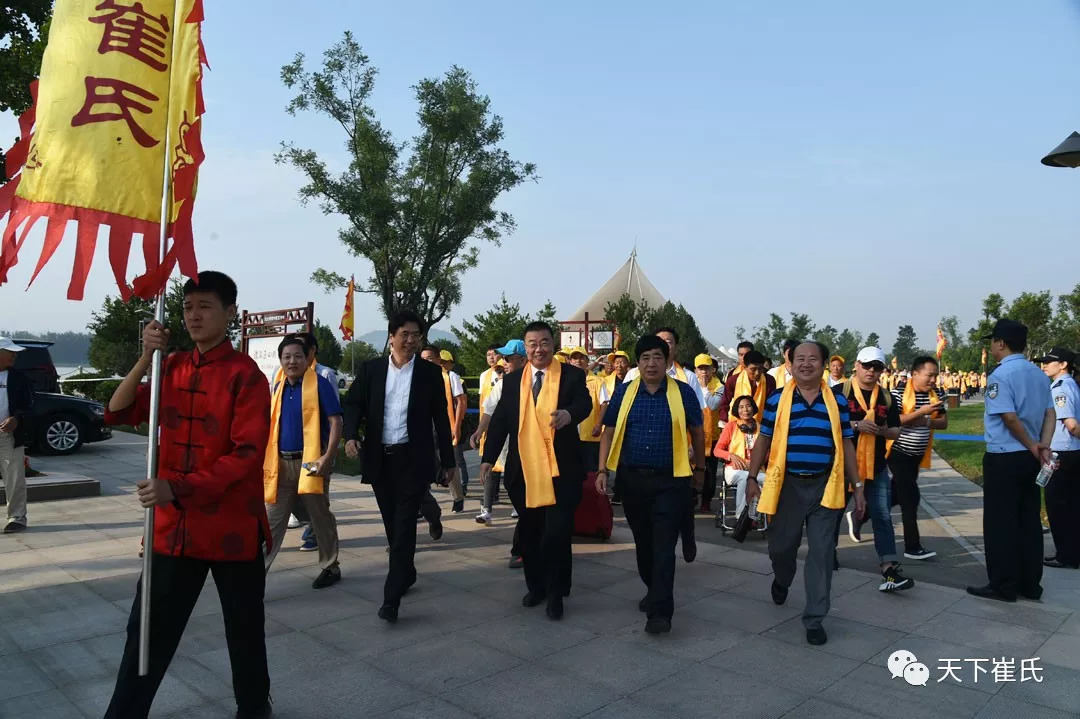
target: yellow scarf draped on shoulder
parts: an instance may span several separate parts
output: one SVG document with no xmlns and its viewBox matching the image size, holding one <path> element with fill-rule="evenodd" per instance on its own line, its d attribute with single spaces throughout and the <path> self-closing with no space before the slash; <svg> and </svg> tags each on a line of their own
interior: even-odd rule
<svg viewBox="0 0 1080 719">
<path fill-rule="evenodd" d="M 553 444 L 554 431 L 551 427 L 552 415 L 556 411 L 562 368 L 561 362 L 553 361 L 545 370 L 538 398 L 534 402 L 532 392 L 533 372 L 526 367 L 521 376 L 518 427 L 518 451 L 526 489 L 526 507 L 533 508 L 555 505 L 556 500 L 553 479 L 560 475 Z"/>
<path fill-rule="evenodd" d="M 786 385 L 790 378 L 786 369 L 786 365 L 781 364 L 778 369 L 775 378 L 777 388 L 782 389 Z"/>
<path fill-rule="evenodd" d="M 320 411 L 318 392 L 318 376 L 312 366 L 307 368 L 302 381 L 303 463 L 316 462 L 322 456 Z M 264 460 L 264 501 L 269 504 L 276 504 L 280 457 L 279 452 L 280 423 L 283 393 L 287 381 L 282 373 L 275 385 L 271 400 L 271 430 Z M 305 469 L 300 472 L 298 494 L 323 494 L 324 477 L 309 474 Z"/>
<path fill-rule="evenodd" d="M 856 447 L 856 453 L 860 479 L 870 481 L 874 479 L 874 473 L 876 442 L 876 436 L 866 433 L 860 433 L 858 439 Z M 866 415 L 867 421 L 875 421 L 877 404 L 881 388 L 879 384 L 875 383 L 869 403 L 865 402 L 861 388 L 854 381 L 846 380 L 843 387 L 845 396 L 853 396 L 858 406 Z"/>
<path fill-rule="evenodd" d="M 735 423 L 735 428 L 732 433 L 731 442 L 729 446 L 729 452 L 734 455 L 749 460 L 750 454 L 747 435 L 739 428 L 738 420 L 730 420 Z"/>
<path fill-rule="evenodd" d="M 485 415 L 484 408 L 485 401 L 492 391 L 492 379 L 495 373 L 493 369 L 489 368 L 480 375 L 479 384 L 479 415 L 481 418 Z M 482 457 L 484 451 L 486 436 L 482 436 L 479 443 L 479 452 Z"/>
<path fill-rule="evenodd" d="M 704 434 L 705 440 L 705 453 L 707 457 L 713 457 L 713 445 L 718 437 L 719 423 L 718 412 L 708 409 L 707 403 L 703 411 Z M 719 389 L 723 384 L 715 375 L 703 389 L 706 397 Z"/>
<path fill-rule="evenodd" d="M 914 411 L 917 402 L 916 393 L 913 386 L 913 382 L 909 380 L 905 387 L 902 397 L 900 412 L 902 414 L 908 414 Z M 931 455 L 933 443 L 934 430 L 930 429 L 929 439 L 927 445 L 924 455 L 920 463 L 920 468 L 927 469 L 931 467 Z M 934 405 L 940 404 L 940 400 L 936 392 L 931 389 L 928 393 L 930 403 Z M 893 445 L 893 441 L 888 441 L 886 450 L 889 454 Z"/>
<path fill-rule="evenodd" d="M 665 376 L 666 397 L 671 417 L 671 425 L 673 452 L 673 474 L 677 477 L 692 476 L 689 461 L 689 446 L 685 412 L 681 394 L 674 378 Z M 639 376 L 630 383 L 622 399 L 612 442 L 607 461 L 607 468 L 613 471 L 617 469 L 626 427 L 627 417 L 642 383 Z"/>
<path fill-rule="evenodd" d="M 752 397 L 758 409 L 755 419 L 760 425 L 763 415 L 767 397 L 767 382 L 764 375 L 758 380 L 756 389 L 752 388 L 752 384 L 746 372 L 739 373 L 735 388 L 734 395 L 731 399 L 733 404 L 734 400 L 742 396 L 748 396 Z M 729 420 L 733 419 L 729 415 Z"/>
<path fill-rule="evenodd" d="M 456 433 L 455 406 L 452 390 L 452 385 L 449 373 L 444 369 L 442 373 L 449 422 L 452 435 L 452 443 L 456 446 L 458 439 Z"/>
<path fill-rule="evenodd" d="M 758 504 L 758 511 L 773 516 L 776 512 L 780 493 L 785 479 L 787 446 L 791 410 L 796 386 L 794 382 L 785 384 L 778 404 L 769 458 L 770 462 Z M 820 389 L 829 416 L 835 450 L 833 463 L 821 503 L 825 507 L 831 509 L 843 509 L 845 505 L 844 478 L 844 449 L 838 404 L 831 388 L 822 379 Z"/>
<path fill-rule="evenodd" d="M 594 375 L 587 375 L 586 380 L 587 387 L 592 403 L 592 410 L 589 416 L 578 425 L 579 433 L 579 439 L 584 442 L 599 442 L 599 437 L 593 437 L 593 429 L 601 423 L 601 417 L 599 397 L 599 392 L 601 385 L 601 379 Z"/>
</svg>

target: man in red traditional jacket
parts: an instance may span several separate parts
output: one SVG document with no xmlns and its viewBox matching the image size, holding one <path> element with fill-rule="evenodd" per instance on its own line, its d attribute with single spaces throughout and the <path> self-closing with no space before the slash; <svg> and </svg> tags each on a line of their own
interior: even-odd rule
<svg viewBox="0 0 1080 719">
<path fill-rule="evenodd" d="M 264 552 L 268 551 L 270 533 L 263 498 L 262 466 L 269 435 L 269 390 L 267 380 L 251 358 L 235 350 L 227 337 L 227 326 L 236 313 L 237 286 L 226 274 L 206 270 L 184 286 L 183 319 L 196 349 L 171 353 L 164 362 L 160 416 L 158 476 L 137 482 L 139 500 L 143 507 L 156 506 L 152 555 L 150 665 L 148 676 L 138 677 L 138 657 L 141 581 L 138 586 L 127 628 L 127 641 L 106 719 L 145 718 L 208 575 L 212 574 L 220 596 L 239 718 L 270 717 L 269 682 L 264 631 Z M 148 420 L 150 386 L 143 382 L 155 349 L 166 350 L 170 333 L 154 321 L 143 332 L 143 354 L 111 398 L 106 415 L 107 423 L 137 425 Z"/>
</svg>

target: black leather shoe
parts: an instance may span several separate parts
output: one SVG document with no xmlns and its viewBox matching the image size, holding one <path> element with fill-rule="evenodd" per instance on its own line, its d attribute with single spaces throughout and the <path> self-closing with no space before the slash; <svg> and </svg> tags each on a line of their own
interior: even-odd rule
<svg viewBox="0 0 1080 719">
<path fill-rule="evenodd" d="M 341 580 L 341 573 L 339 569 L 335 568 L 322 570 L 311 586 L 315 589 L 320 589 L 329 587 Z"/>
<path fill-rule="evenodd" d="M 806 638 L 808 643 L 815 646 L 824 645 L 827 641 L 827 635 L 825 631 L 822 627 L 812 629 L 808 629 L 806 633 Z"/>
<path fill-rule="evenodd" d="M 459 514 L 464 512 L 464 500 L 457 500 L 452 503 L 452 513 Z"/>
<path fill-rule="evenodd" d="M 1011 597 L 1001 593 L 988 584 L 980 587 L 967 586 L 967 592 L 973 596 L 1007 602 L 1016 602 L 1016 596 Z"/>
<path fill-rule="evenodd" d="M 1044 566 L 1054 568 L 1063 568 L 1076 569 L 1080 568 L 1080 565 L 1066 563 L 1055 557 L 1043 559 Z"/>
<path fill-rule="evenodd" d="M 435 519 L 429 523 L 429 534 L 432 539 L 436 541 L 442 538 L 443 534 L 443 526 L 440 519 Z"/>
<path fill-rule="evenodd" d="M 546 600 L 546 595 L 538 592 L 528 592 L 523 598 L 522 603 L 524 607 L 529 608 L 537 606 Z"/>
<path fill-rule="evenodd" d="M 652 617 L 647 620 L 645 627 L 645 633 L 652 635 L 669 633 L 671 629 L 671 621 L 668 619 L 660 617 Z"/>
<path fill-rule="evenodd" d="M 398 618 L 398 608 L 388 605 L 383 605 L 378 611 L 378 617 L 392 624 L 397 622 Z"/>
<path fill-rule="evenodd" d="M 548 601 L 546 608 L 546 615 L 553 620 L 559 620 L 563 617 L 564 611 L 563 602 L 561 598 L 556 598 Z"/>
<path fill-rule="evenodd" d="M 271 704 L 268 700 L 260 709 L 253 711 L 246 711 L 238 709 L 236 713 L 236 719 L 269 719 L 272 715 L 272 708 Z"/>
<path fill-rule="evenodd" d="M 638 604 L 638 608 L 640 612 L 647 612 L 648 607 L 647 604 L 648 597 L 646 596 L 640 600 Z"/>
<path fill-rule="evenodd" d="M 520 556 L 512 556 L 509 562 L 508 568 L 513 569 L 523 569 L 523 558 Z"/>
<path fill-rule="evenodd" d="M 788 589 L 779 585 L 774 579 L 771 589 L 772 600 L 778 605 L 783 605 L 786 601 L 788 594 Z"/>
</svg>

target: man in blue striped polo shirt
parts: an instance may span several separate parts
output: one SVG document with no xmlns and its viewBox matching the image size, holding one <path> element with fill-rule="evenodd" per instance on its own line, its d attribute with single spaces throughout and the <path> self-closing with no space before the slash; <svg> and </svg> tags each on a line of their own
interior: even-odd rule
<svg viewBox="0 0 1080 719">
<path fill-rule="evenodd" d="M 842 482 L 846 479 L 854 494 L 856 518 L 866 513 L 862 481 L 858 481 L 858 468 L 848 405 L 841 386 L 829 388 L 822 379 L 824 364 L 830 351 L 818 342 L 802 342 L 791 352 L 794 385 L 788 422 L 786 447 L 777 446 L 770 456 L 773 437 L 783 430 L 777 426 L 777 415 L 784 390 L 779 388 L 769 396 L 766 402 L 759 439 L 752 451 L 746 493 L 747 503 L 751 502 L 761 494 L 756 478 L 767 460 L 774 465 L 785 452 L 784 475 L 775 512 L 769 524 L 769 552 L 774 572 L 772 599 L 777 604 L 784 604 L 797 567 L 797 555 L 805 524 L 808 548 L 804 571 L 806 601 L 803 618 L 809 644 L 822 645 L 828 640 L 821 622 L 829 610 L 833 560 L 837 537 L 835 529 L 844 505 Z M 840 486 L 829 487 L 831 473 L 838 449 L 833 437 L 834 426 L 829 414 L 829 401 L 824 392 L 829 392 L 835 402 L 843 463 Z M 823 506 L 839 490 L 838 508 Z"/>
</svg>

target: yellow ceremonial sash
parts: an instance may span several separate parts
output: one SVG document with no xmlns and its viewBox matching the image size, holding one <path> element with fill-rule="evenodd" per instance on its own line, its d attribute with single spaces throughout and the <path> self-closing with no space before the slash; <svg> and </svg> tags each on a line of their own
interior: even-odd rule
<svg viewBox="0 0 1080 719">
<path fill-rule="evenodd" d="M 666 376 L 666 397 L 671 417 L 671 425 L 673 452 L 673 474 L 677 477 L 692 476 L 689 462 L 689 450 L 685 411 L 680 391 L 675 382 L 680 381 Z M 627 416 L 641 385 L 641 378 L 637 377 L 630 383 L 622 399 L 612 442 L 607 461 L 607 468 L 613 471 L 617 469 L 626 427 Z"/>
<path fill-rule="evenodd" d="M 491 380 L 494 374 L 494 370 L 490 368 L 480 375 L 479 384 L 479 417 L 481 418 L 485 415 L 484 408 L 484 404 L 492 389 Z M 481 438 L 479 444 L 479 452 L 482 457 L 486 439 L 486 433 Z"/>
<path fill-rule="evenodd" d="M 866 433 L 860 433 L 858 439 L 856 447 L 856 453 L 860 478 L 867 481 L 874 480 L 876 436 Z M 861 388 L 855 382 L 846 381 L 844 385 L 845 396 L 853 395 L 858 405 L 866 415 L 867 420 L 874 421 L 880 386 L 875 383 L 868 406 L 865 402 Z"/>
<path fill-rule="evenodd" d="M 592 410 L 589 416 L 578 425 L 579 433 L 579 439 L 584 442 L 600 442 L 599 437 L 593 437 L 593 430 L 601 421 L 601 415 L 599 397 L 599 390 L 601 385 L 601 381 L 598 377 L 591 375 L 587 375 L 586 382 L 590 397 L 592 401 Z"/>
<path fill-rule="evenodd" d="M 557 410 L 558 393 L 561 379 L 562 363 L 552 362 L 545 370 L 540 393 L 535 403 L 532 394 L 533 371 L 523 370 L 520 385 L 518 432 L 518 451 L 526 489 L 526 507 L 533 508 L 555 505 L 556 500 L 553 479 L 560 474 L 553 444 L 554 432 L 550 425 L 553 413 Z"/>
<path fill-rule="evenodd" d="M 735 400 L 742 396 L 748 396 L 752 397 L 758 409 L 754 419 L 760 424 L 762 420 L 767 397 L 766 388 L 767 383 L 764 376 L 759 379 L 755 390 L 746 372 L 739 374 L 736 383 L 731 405 L 733 408 Z M 732 418 L 729 412 L 729 421 L 737 418 Z M 782 386 L 778 382 L 778 386 Z"/>
<path fill-rule="evenodd" d="M 796 386 L 793 382 L 785 385 L 778 403 L 769 458 L 770 462 L 766 475 L 766 480 L 758 502 L 758 511 L 773 516 L 776 512 L 780 493 L 785 479 L 787 444 L 791 409 Z M 835 449 L 833 462 L 821 505 L 830 509 L 843 509 L 846 503 L 844 488 L 844 449 L 838 404 L 832 390 L 823 379 L 819 388 L 828 412 Z"/>
<path fill-rule="evenodd" d="M 322 456 L 320 412 L 318 392 L 318 377 L 312 365 L 305 372 L 302 383 L 303 463 L 316 462 Z M 276 505 L 280 456 L 279 455 L 279 442 L 281 407 L 284 387 L 287 382 L 283 375 L 276 384 L 271 399 L 271 430 L 264 458 L 264 502 Z M 324 481 L 322 476 L 309 474 L 305 469 L 300 472 L 298 494 L 322 494 Z"/>
<path fill-rule="evenodd" d="M 456 433 L 455 408 L 454 398 L 452 392 L 452 387 L 449 373 L 444 369 L 442 373 L 447 406 L 447 410 L 453 444 L 456 445 L 458 440 Z"/>
<path fill-rule="evenodd" d="M 913 387 L 913 383 L 909 380 L 906 385 L 902 398 L 901 407 L 901 414 L 907 414 L 913 411 L 916 405 L 916 393 Z M 927 446 L 920 464 L 920 468 L 927 469 L 931 467 L 931 455 L 934 433 L 934 431 L 931 427 Z M 940 400 L 935 392 L 931 390 L 928 393 L 929 398 L 932 405 L 940 404 Z M 887 441 L 887 453 L 891 452 L 893 441 Z"/>
<path fill-rule="evenodd" d="M 786 384 L 790 378 L 789 377 L 786 369 L 786 365 L 781 364 L 778 369 L 775 377 L 777 389 L 778 388 L 782 389 Z"/>
<path fill-rule="evenodd" d="M 736 420 L 729 420 L 735 423 L 735 428 L 732 434 L 731 442 L 729 446 L 729 453 L 733 455 L 738 456 L 745 459 L 749 459 L 749 453 L 747 449 L 746 435 L 741 430 Z"/>
<path fill-rule="evenodd" d="M 719 428 L 719 418 L 718 413 L 708 408 L 707 403 L 703 411 L 703 417 L 705 441 L 705 453 L 707 457 L 713 456 L 713 445 L 717 437 L 717 431 Z M 716 391 L 722 384 L 718 378 L 714 376 L 707 385 L 703 388 L 706 396 Z"/>
</svg>

